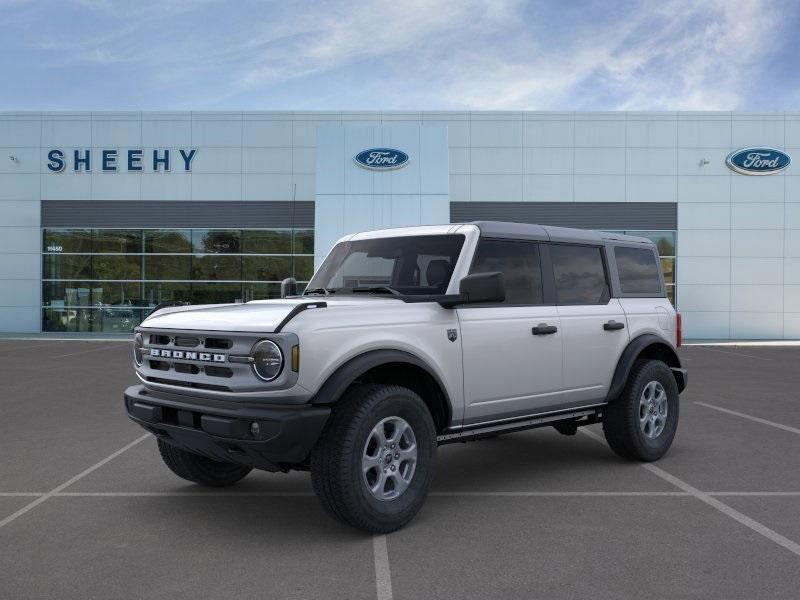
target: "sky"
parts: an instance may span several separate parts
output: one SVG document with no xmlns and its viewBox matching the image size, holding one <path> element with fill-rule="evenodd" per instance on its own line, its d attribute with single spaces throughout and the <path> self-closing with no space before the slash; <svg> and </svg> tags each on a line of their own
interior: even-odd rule
<svg viewBox="0 0 800 600">
<path fill-rule="evenodd" d="M 800 2 L 793 0 L 526 1 L 508 0 L 354 0 L 347 2 L 160 0 L 0 0 L 0 110 L 721 110 L 771 111 L 800 109 Z"/>
</svg>

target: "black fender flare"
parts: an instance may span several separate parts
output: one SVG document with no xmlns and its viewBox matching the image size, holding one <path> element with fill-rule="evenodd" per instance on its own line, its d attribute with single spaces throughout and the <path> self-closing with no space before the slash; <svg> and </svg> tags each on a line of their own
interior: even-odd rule
<svg viewBox="0 0 800 600">
<path fill-rule="evenodd" d="M 681 364 L 678 356 L 673 347 L 659 337 L 653 334 L 642 334 L 629 342 L 619 359 L 606 399 L 607 403 L 617 398 L 623 390 L 634 363 L 641 353 L 652 346 L 664 360 L 671 369 L 676 380 L 680 393 L 685 389 L 687 382 L 686 370 L 681 368 Z"/>
<path fill-rule="evenodd" d="M 339 400 L 351 384 L 359 377 L 371 369 L 385 364 L 396 363 L 403 363 L 415 366 L 425 371 L 439 387 L 445 403 L 448 416 L 452 415 L 452 404 L 447 389 L 439 377 L 426 361 L 411 353 L 402 350 L 388 349 L 379 349 L 365 352 L 350 359 L 338 367 L 326 380 L 318 390 L 310 402 L 314 404 L 332 404 Z"/>
</svg>

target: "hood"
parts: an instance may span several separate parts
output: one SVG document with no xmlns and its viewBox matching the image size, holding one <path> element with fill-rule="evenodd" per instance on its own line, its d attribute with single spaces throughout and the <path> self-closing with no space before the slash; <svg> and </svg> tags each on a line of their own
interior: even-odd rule
<svg viewBox="0 0 800 600">
<path fill-rule="evenodd" d="M 329 296 L 307 296 L 309 297 L 274 300 L 253 301 L 243 304 L 228 304 L 172 307 L 163 309 L 143 321 L 141 326 L 145 328 L 235 332 L 255 332 L 272 333 L 297 305 L 318 302 L 326 302 L 329 307 L 369 304 L 371 306 L 378 304 L 394 304 L 402 301 L 390 298 L 366 297 L 355 297 L 351 296 L 334 299 Z"/>
</svg>

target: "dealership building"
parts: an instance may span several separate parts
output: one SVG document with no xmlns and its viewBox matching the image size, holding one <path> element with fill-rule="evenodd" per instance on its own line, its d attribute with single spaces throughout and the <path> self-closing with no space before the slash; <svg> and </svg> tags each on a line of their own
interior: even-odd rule
<svg viewBox="0 0 800 600">
<path fill-rule="evenodd" d="M 238 302 L 279 296 L 281 279 L 292 276 L 305 283 L 339 236 L 366 229 L 480 220 L 500 220 L 619 231 L 649 237 L 658 244 L 670 297 L 683 315 L 685 337 L 700 339 L 800 339 L 800 166 L 789 163 L 800 147 L 800 113 L 662 112 L 373 112 L 0 112 L 0 332 L 120 333 L 131 330 L 159 303 L 175 299 L 199 303 Z"/>
</svg>

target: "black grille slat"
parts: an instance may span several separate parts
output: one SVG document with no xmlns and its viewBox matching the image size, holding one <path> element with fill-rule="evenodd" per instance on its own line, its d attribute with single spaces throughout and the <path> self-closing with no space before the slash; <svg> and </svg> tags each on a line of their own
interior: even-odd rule
<svg viewBox="0 0 800 600">
<path fill-rule="evenodd" d="M 205 347 L 208 349 L 230 349 L 233 345 L 232 340 L 223 338 L 206 338 L 205 343 Z"/>
<path fill-rule="evenodd" d="M 226 367 L 212 366 L 209 365 L 204 368 L 205 373 L 210 376 L 215 377 L 223 377 L 228 378 L 232 377 L 233 373 L 231 369 Z"/>
<path fill-rule="evenodd" d="M 195 347 L 201 344 L 199 338 L 194 337 L 180 336 L 175 336 L 174 346 L 185 347 Z"/>
</svg>

